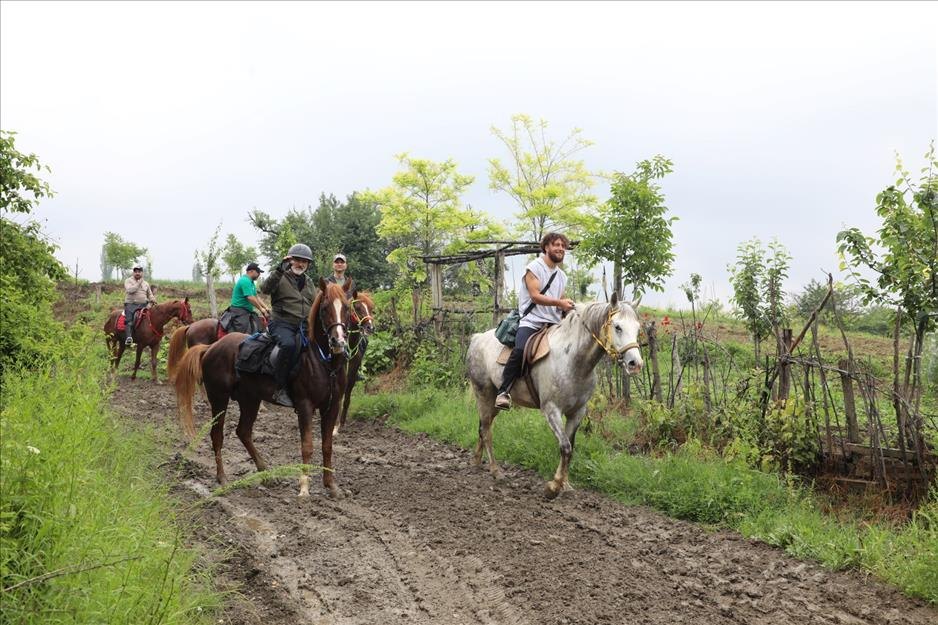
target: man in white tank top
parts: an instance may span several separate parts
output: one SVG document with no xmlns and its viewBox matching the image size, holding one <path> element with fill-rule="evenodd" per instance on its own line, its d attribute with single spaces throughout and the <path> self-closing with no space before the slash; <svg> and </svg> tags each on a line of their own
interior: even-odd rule
<svg viewBox="0 0 938 625">
<path fill-rule="evenodd" d="M 542 255 L 527 265 L 522 281 L 524 287 L 519 291 L 519 312 L 522 316 L 516 336 L 515 345 L 503 371 L 503 378 L 495 404 L 496 408 L 507 411 L 511 406 L 510 387 L 521 371 L 524 347 L 528 339 L 535 333 L 546 325 L 559 323 L 563 312 L 573 309 L 574 301 L 565 297 L 566 275 L 560 267 L 570 242 L 565 235 L 557 233 L 548 233 L 542 238 L 541 245 Z"/>
</svg>

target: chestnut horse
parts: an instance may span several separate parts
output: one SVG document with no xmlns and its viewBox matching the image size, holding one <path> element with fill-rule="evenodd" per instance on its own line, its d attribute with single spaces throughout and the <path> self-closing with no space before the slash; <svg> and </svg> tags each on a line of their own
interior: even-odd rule
<svg viewBox="0 0 938 625">
<path fill-rule="evenodd" d="M 364 357 L 366 342 L 366 337 L 370 336 L 374 331 L 372 311 L 374 310 L 374 303 L 369 293 L 353 291 L 352 300 L 351 321 L 349 327 L 349 357 L 347 369 L 347 382 L 342 409 L 332 435 L 337 435 L 346 422 L 351 395 Z"/>
<path fill-rule="evenodd" d="M 313 450 L 312 420 L 314 411 L 319 408 L 321 420 L 323 470 L 323 485 L 333 497 L 341 494 L 335 480 L 332 459 L 333 429 L 346 383 L 347 345 L 346 335 L 350 313 L 345 289 L 320 278 L 318 294 L 310 311 L 307 322 L 308 347 L 301 351 L 298 375 L 289 382 L 289 388 L 299 423 L 302 463 L 309 466 Z M 214 418 L 211 429 L 211 437 L 216 465 L 216 478 L 221 485 L 227 482 L 221 454 L 224 435 L 224 422 L 230 398 L 239 403 L 240 413 L 237 434 L 260 472 L 267 469 L 267 465 L 254 446 L 252 432 L 261 401 L 271 401 L 277 387 L 273 378 L 267 375 L 236 372 L 235 367 L 241 342 L 248 336 L 242 333 L 231 333 L 211 345 L 196 345 L 189 349 L 178 366 L 176 384 L 177 401 L 182 429 L 193 438 L 196 434 L 193 417 L 192 399 L 199 381 L 203 384 Z M 305 468 L 300 480 L 300 496 L 309 496 L 309 478 Z"/>
<path fill-rule="evenodd" d="M 192 324 L 192 315 L 188 297 L 183 300 L 175 300 L 138 311 L 135 320 L 145 316 L 133 332 L 136 343 L 136 358 L 131 379 L 135 381 L 144 348 L 150 347 L 151 380 L 157 384 L 157 356 L 165 324 L 173 317 L 185 324 Z M 117 330 L 118 321 L 123 311 L 119 309 L 112 311 L 104 326 L 108 348 L 111 354 L 112 367 L 116 371 L 126 347 L 124 330 Z"/>
<path fill-rule="evenodd" d="M 218 326 L 219 322 L 217 318 L 207 318 L 196 321 L 189 325 L 177 328 L 170 339 L 167 363 L 167 377 L 170 382 L 174 381 L 179 363 L 189 347 L 196 345 L 209 345 L 218 340 L 219 330 Z"/>
</svg>

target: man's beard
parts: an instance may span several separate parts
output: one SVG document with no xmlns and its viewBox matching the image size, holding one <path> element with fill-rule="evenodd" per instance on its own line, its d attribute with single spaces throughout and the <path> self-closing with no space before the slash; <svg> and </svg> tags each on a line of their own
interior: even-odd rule
<svg viewBox="0 0 938 625">
<path fill-rule="evenodd" d="M 301 268 L 293 266 L 295 267 L 291 267 L 292 272 L 296 275 L 302 275 L 305 271 L 306 270 Z"/>
<path fill-rule="evenodd" d="M 554 264 L 561 264 L 564 258 L 564 254 L 557 255 L 557 254 L 552 252 L 548 252 L 548 256 Z"/>
</svg>

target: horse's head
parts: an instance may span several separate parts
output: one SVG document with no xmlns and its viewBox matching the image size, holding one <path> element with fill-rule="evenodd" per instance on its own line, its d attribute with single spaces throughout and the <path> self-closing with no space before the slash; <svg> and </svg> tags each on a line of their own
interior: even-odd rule
<svg viewBox="0 0 938 625">
<path fill-rule="evenodd" d="M 347 333 L 350 316 L 350 309 L 347 297 L 347 290 L 351 285 L 350 281 L 343 287 L 320 278 L 319 285 L 320 293 L 310 313 L 310 332 L 315 334 L 317 325 L 327 339 L 330 352 L 336 354 L 344 352 L 347 344 Z M 316 319 L 311 318 L 315 315 Z"/>
<path fill-rule="evenodd" d="M 357 326 L 364 336 L 369 336 L 374 332 L 374 328 L 372 312 L 374 309 L 374 303 L 369 293 L 352 290 L 351 297 L 351 320 L 352 324 Z"/>
<path fill-rule="evenodd" d="M 183 324 L 190 325 L 193 321 L 191 308 L 188 296 L 186 296 L 184 300 L 176 300 L 174 303 L 173 316 L 176 316 Z"/>
<path fill-rule="evenodd" d="M 640 372 L 643 364 L 638 341 L 641 325 L 636 311 L 640 301 L 640 297 L 632 302 L 619 302 L 617 294 L 613 293 L 610 304 L 608 339 L 611 349 L 618 355 L 618 359 L 630 376 Z"/>
</svg>

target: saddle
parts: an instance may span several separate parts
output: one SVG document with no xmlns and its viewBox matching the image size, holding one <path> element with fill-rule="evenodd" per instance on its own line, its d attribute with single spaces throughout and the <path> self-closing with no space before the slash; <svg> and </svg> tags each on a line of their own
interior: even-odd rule
<svg viewBox="0 0 938 625">
<path fill-rule="evenodd" d="M 239 345 L 239 351 L 235 365 L 236 373 L 254 373 L 270 375 L 274 375 L 276 370 L 273 355 L 274 349 L 279 347 L 273 337 L 266 333 L 258 333 L 245 338 Z M 223 331 L 219 323 L 219 332 Z"/>
<path fill-rule="evenodd" d="M 135 329 L 139 327 L 145 318 L 149 319 L 150 315 L 150 308 L 144 308 L 137 311 L 134 318 L 134 327 Z M 119 331 L 126 331 L 126 314 L 122 311 L 117 321 L 116 329 Z"/>
<path fill-rule="evenodd" d="M 547 355 L 550 351 L 549 337 L 556 328 L 556 325 L 550 325 L 543 328 L 531 336 L 525 344 L 522 363 L 521 375 L 536 406 L 540 408 L 540 398 L 533 380 L 530 374 L 532 366 Z M 512 347 L 504 346 L 496 361 L 500 365 L 505 366 L 512 351 Z"/>
</svg>

